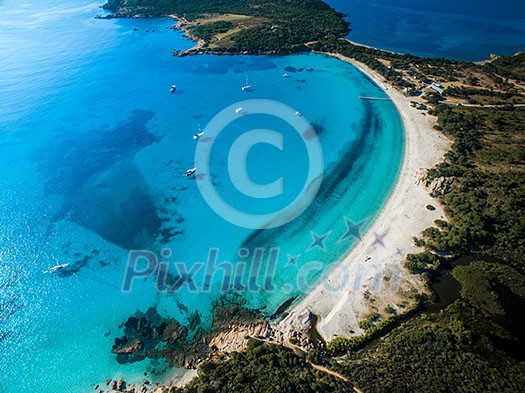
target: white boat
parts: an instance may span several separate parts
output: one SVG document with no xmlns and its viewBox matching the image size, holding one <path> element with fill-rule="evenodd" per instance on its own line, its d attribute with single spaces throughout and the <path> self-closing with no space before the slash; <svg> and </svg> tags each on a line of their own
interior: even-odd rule
<svg viewBox="0 0 525 393">
<path fill-rule="evenodd" d="M 286 73 L 282 75 L 284 79 L 285 78 L 288 78 L 290 76 Z"/>
<path fill-rule="evenodd" d="M 64 264 L 58 265 L 57 265 L 42 272 L 45 274 L 58 272 L 58 271 L 62 270 L 68 266 L 69 266 L 69 263 Z"/>
<path fill-rule="evenodd" d="M 296 111 L 295 114 L 296 116 L 300 117 L 303 115 L 298 111 Z"/>
<path fill-rule="evenodd" d="M 253 88 L 252 87 L 249 83 L 248 81 L 248 77 L 246 77 L 246 80 L 245 85 L 244 85 L 240 88 L 244 91 L 249 91 Z"/>
<path fill-rule="evenodd" d="M 196 140 L 200 138 L 201 136 L 205 134 L 205 133 L 206 132 L 203 131 L 199 132 L 193 135 L 193 139 Z"/>
<path fill-rule="evenodd" d="M 185 176 L 188 177 L 192 176 L 197 170 L 197 168 L 195 167 L 192 168 L 187 170 Z"/>
<path fill-rule="evenodd" d="M 241 107 L 239 107 L 235 109 L 235 113 L 239 113 L 244 109 Z"/>
<path fill-rule="evenodd" d="M 176 85 L 172 85 L 170 88 L 170 93 L 172 93 L 172 94 L 176 92 Z"/>
</svg>

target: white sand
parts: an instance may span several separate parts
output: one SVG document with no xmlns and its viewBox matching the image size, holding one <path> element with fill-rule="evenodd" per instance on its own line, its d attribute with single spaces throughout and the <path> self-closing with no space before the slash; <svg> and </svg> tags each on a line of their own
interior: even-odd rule
<svg viewBox="0 0 525 393">
<path fill-rule="evenodd" d="M 410 106 L 410 99 L 386 83 L 381 76 L 363 64 L 340 55 L 333 55 L 340 59 L 355 65 L 373 79 L 388 95 L 396 106 L 403 121 L 405 136 L 405 149 L 401 170 L 396 184 L 381 213 L 360 241 L 312 292 L 308 294 L 290 310 L 290 314 L 275 327 L 284 333 L 301 329 L 309 312 L 315 313 L 318 317 L 317 329 L 324 339 L 329 340 L 337 336 L 347 336 L 362 333 L 357 324 L 371 312 L 378 312 L 386 316 L 385 306 L 391 306 L 401 313 L 407 310 L 400 304 L 409 299 L 409 292 L 415 290 L 420 292 L 425 289 L 420 277 L 412 275 L 402 267 L 406 254 L 420 251 L 414 244 L 412 237 L 420 234 L 422 230 L 433 225 L 434 220 L 445 217 L 442 208 L 428 193 L 420 182 L 421 176 L 429 169 L 442 160 L 451 143 L 442 133 L 432 129 L 437 119 Z M 348 280 L 340 289 L 334 290 L 344 279 L 345 273 Z M 376 235 L 383 236 L 383 246 L 376 241 Z M 436 210 L 430 211 L 425 207 L 429 204 L 435 206 Z"/>
</svg>

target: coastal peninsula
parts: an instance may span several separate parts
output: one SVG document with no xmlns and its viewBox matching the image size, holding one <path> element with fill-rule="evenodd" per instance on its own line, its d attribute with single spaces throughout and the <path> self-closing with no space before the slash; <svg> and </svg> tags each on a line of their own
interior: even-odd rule
<svg viewBox="0 0 525 393">
<path fill-rule="evenodd" d="M 286 1 L 246 0 L 236 1 L 198 0 L 189 2 L 177 0 L 169 1 L 156 0 L 147 2 L 139 0 L 110 0 L 103 7 L 113 13 L 110 17 L 149 17 L 174 16 L 179 22 L 178 27 L 184 30 L 187 35 L 200 43 L 198 47 L 185 53 L 222 53 L 285 54 L 307 50 L 304 44 L 331 35 L 341 37 L 349 33 L 348 23 L 343 20 L 342 15 L 320 0 L 309 0 L 305 1 L 295 0 Z"/>
</svg>

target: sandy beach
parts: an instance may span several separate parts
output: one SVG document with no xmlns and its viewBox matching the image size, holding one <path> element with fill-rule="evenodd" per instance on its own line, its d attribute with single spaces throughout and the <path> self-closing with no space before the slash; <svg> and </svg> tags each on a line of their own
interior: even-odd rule
<svg viewBox="0 0 525 393">
<path fill-rule="evenodd" d="M 338 54 L 333 54 L 336 58 L 353 64 L 375 81 L 393 101 L 403 122 L 405 138 L 404 157 L 396 185 L 379 215 L 362 238 L 319 284 L 316 288 L 294 305 L 286 318 L 276 324 L 275 328 L 284 333 L 301 330 L 311 312 L 318 317 L 317 329 L 326 341 L 339 336 L 346 337 L 363 332 L 357 324 L 371 313 L 376 311 L 387 318 L 386 307 L 392 307 L 397 314 L 410 310 L 411 293 L 425 291 L 424 284 L 419 276 L 412 275 L 402 266 L 407 253 L 419 252 L 412 239 L 433 224 L 434 220 L 444 218 L 442 207 L 429 194 L 420 181 L 428 169 L 440 162 L 451 143 L 443 134 L 433 129 L 437 119 L 410 106 L 411 99 L 386 83 L 381 76 L 363 64 Z M 436 207 L 432 212 L 425 207 L 429 204 Z"/>
</svg>

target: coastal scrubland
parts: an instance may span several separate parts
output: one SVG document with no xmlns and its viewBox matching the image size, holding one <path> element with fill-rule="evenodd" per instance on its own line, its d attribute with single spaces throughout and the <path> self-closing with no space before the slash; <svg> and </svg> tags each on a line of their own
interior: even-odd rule
<svg viewBox="0 0 525 393">
<path fill-rule="evenodd" d="M 330 36 L 308 44 L 309 48 L 318 52 L 331 53 L 337 53 L 365 64 L 370 68 L 380 74 L 390 83 L 403 90 L 406 95 L 413 96 L 424 96 L 431 104 L 437 104 L 443 102 L 451 104 L 476 105 L 518 105 L 525 104 L 525 78 L 523 67 L 525 53 L 519 53 L 514 56 L 495 56 L 491 59 L 483 63 L 476 63 L 438 58 L 425 58 L 412 55 L 395 53 L 355 44 L 335 36 Z M 443 94 L 434 91 L 430 91 L 426 88 L 434 82 L 443 88 Z"/>
<path fill-rule="evenodd" d="M 143 17 L 175 15 L 180 19 L 180 27 L 186 30 L 197 39 L 202 40 L 202 48 L 211 50 L 215 53 L 228 52 L 273 53 L 288 53 L 306 50 L 304 43 L 317 40 L 329 34 L 343 37 L 348 31 L 348 23 L 341 17 L 342 15 L 320 0 L 280 0 L 276 1 L 256 0 L 225 1 L 221 0 L 196 0 L 192 1 L 176 0 L 154 0 L 146 2 L 142 0 L 109 0 L 104 7 L 113 12 L 116 17 Z M 216 17 L 232 14 L 227 20 L 217 21 Z"/>
<path fill-rule="evenodd" d="M 203 364 L 199 370 L 199 376 L 182 389 L 173 391 L 188 393 L 215 392 L 236 392 L 240 393 L 251 392 L 257 393 L 262 392 L 298 392 L 302 393 L 317 392 L 349 392 L 351 388 L 350 384 L 341 379 L 313 368 L 305 358 L 282 346 L 273 344 L 264 344 L 257 340 L 250 339 L 245 351 L 224 355 L 216 360 Z"/>
<path fill-rule="evenodd" d="M 525 195 L 525 109 L 512 107 L 501 108 L 463 107 L 440 104 L 433 111 L 438 117 L 439 121 L 436 127 L 452 137 L 454 141 L 452 148 L 446 155 L 445 161 L 429 171 L 426 182 L 441 181 L 451 185 L 437 195 L 443 203 L 449 220 L 445 222 L 436 222 L 436 227 L 427 229 L 421 237 L 420 244 L 425 246 L 425 252 L 419 255 L 412 255 L 407 262 L 407 267 L 416 273 L 429 272 L 445 260 L 451 257 L 474 254 L 489 255 L 514 268 L 521 269 L 525 268 L 523 257 L 525 253 L 525 216 L 523 195 Z"/>
</svg>

